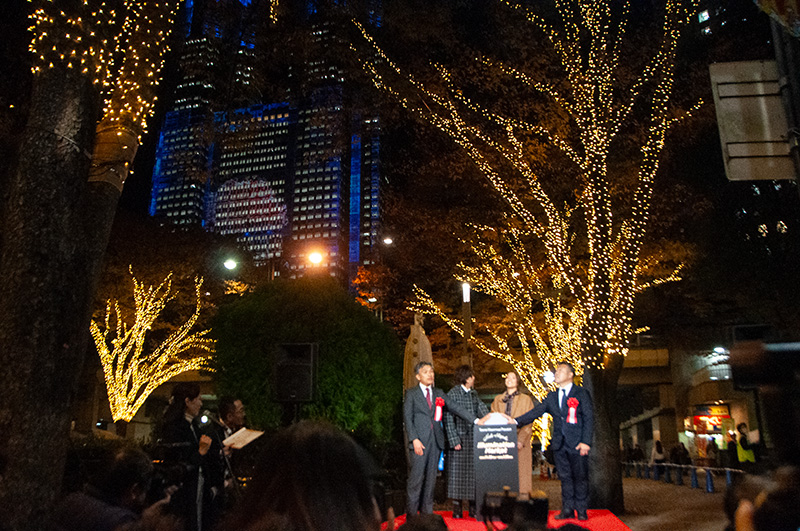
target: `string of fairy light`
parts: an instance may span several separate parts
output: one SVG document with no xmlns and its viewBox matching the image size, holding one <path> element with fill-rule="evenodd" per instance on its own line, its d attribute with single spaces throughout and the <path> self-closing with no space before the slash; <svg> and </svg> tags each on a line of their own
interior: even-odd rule
<svg viewBox="0 0 800 531">
<path fill-rule="evenodd" d="M 39 74 L 49 69 L 64 67 L 75 70 L 90 77 L 92 82 L 102 90 L 104 98 L 102 121 L 121 124 L 136 129 L 140 134 L 146 130 L 146 121 L 152 114 L 156 98 L 155 94 L 167 47 L 167 39 L 179 5 L 179 0 L 124 0 L 119 11 L 113 8 L 114 2 L 104 0 L 76 2 L 73 13 L 67 13 L 54 0 L 27 0 L 35 5 L 30 17 L 32 38 L 29 49 L 34 55 L 33 74 Z"/>
<path fill-rule="evenodd" d="M 211 330 L 191 332 L 200 316 L 202 279 L 195 279 L 196 306 L 193 315 L 152 350 L 146 350 L 148 334 L 168 303 L 177 296 L 172 289 L 172 272 L 159 286 L 147 286 L 133 277 L 133 293 L 135 312 L 131 324 L 127 323 L 117 301 L 108 300 L 102 326 L 92 319 L 90 330 L 101 360 L 113 420 L 130 422 L 149 396 L 156 388 L 179 374 L 192 370 L 207 369 L 214 346 L 214 340 L 205 337 Z"/>
<path fill-rule="evenodd" d="M 352 45 L 376 87 L 393 95 L 402 106 L 442 131 L 461 146 L 508 205 L 510 222 L 497 227 L 472 226 L 472 238 L 465 242 L 473 255 L 469 263 L 460 264 L 458 278 L 502 304 L 505 310 L 502 324 L 480 324 L 470 341 L 480 351 L 513 364 L 535 396 L 541 399 L 550 387 L 541 380 L 542 371 L 553 370 L 558 359 L 571 360 L 581 375 L 586 368 L 603 368 L 612 356 L 624 355 L 633 330 L 634 295 L 649 287 L 680 279 L 681 263 L 665 274 L 657 273 L 660 253 L 642 256 L 643 241 L 647 232 L 654 181 L 667 132 L 676 119 L 669 115 L 679 32 L 697 9 L 697 0 L 667 0 L 659 47 L 628 87 L 622 86 L 618 75 L 631 7 L 629 1 L 617 4 L 584 0 L 554 2 L 559 19 L 551 23 L 512 0 L 497 0 L 520 13 L 547 37 L 564 74 L 564 84 L 545 83 L 513 66 L 484 57 L 475 58 L 478 64 L 547 98 L 569 117 L 574 133 L 568 137 L 559 136 L 540 125 L 501 115 L 470 98 L 458 85 L 455 74 L 442 65 L 432 65 L 438 81 L 436 90 L 398 67 L 361 23 L 354 22 L 368 50 Z M 632 207 L 616 208 L 608 159 L 615 138 L 638 116 L 647 116 Z M 526 149 L 526 135 L 532 135 L 567 156 L 580 174 L 573 204 L 557 205 L 544 188 Z M 451 317 L 424 291 L 417 288 L 409 309 L 439 316 L 450 328 L 463 335 L 461 320 Z M 574 213 L 582 212 L 586 233 L 586 248 L 576 249 Z M 527 247 L 542 249 L 544 259 L 534 257 Z M 497 159 L 515 171 L 503 170 Z M 684 116 L 699 108 L 696 104 Z"/>
<path fill-rule="evenodd" d="M 273 23 L 277 23 L 278 17 L 279 0 L 270 0 L 270 13 L 269 15 L 272 22 Z"/>
</svg>

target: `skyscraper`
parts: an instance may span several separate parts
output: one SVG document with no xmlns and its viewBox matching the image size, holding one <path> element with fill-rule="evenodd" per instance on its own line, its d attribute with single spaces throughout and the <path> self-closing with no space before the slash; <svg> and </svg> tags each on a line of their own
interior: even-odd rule
<svg viewBox="0 0 800 531">
<path fill-rule="evenodd" d="M 226 64 L 227 77 L 238 89 L 250 83 L 255 33 L 225 17 L 247 17 L 249 6 L 221 11 L 216 3 L 204 1 L 186 5 L 188 34 L 180 59 L 181 77 L 172 107 L 165 118 L 157 150 L 150 213 L 164 222 L 179 225 L 201 224 L 213 232 L 234 236 L 253 256 L 255 263 L 299 277 L 312 271 L 352 280 L 360 264 L 374 260 L 371 250 L 378 236 L 380 179 L 379 162 L 380 127 L 377 116 L 363 117 L 345 105 L 346 87 L 343 70 L 328 55 L 311 53 L 291 71 L 286 102 L 252 101 L 239 109 L 221 110 L 220 97 L 220 63 Z M 329 50 L 338 44 L 330 23 L 311 6 L 306 14 L 312 50 Z M 309 254 L 317 253 L 323 258 L 319 264 L 310 264 Z"/>
<path fill-rule="evenodd" d="M 215 129 L 217 141 L 214 146 L 213 178 L 206 194 L 206 227 L 219 234 L 235 236 L 252 254 L 256 265 L 269 264 L 275 268 L 282 255 L 282 243 L 288 223 L 286 207 L 293 159 L 293 126 L 295 121 L 288 103 L 267 105 L 258 105 L 233 112 L 218 112 Z"/>
</svg>

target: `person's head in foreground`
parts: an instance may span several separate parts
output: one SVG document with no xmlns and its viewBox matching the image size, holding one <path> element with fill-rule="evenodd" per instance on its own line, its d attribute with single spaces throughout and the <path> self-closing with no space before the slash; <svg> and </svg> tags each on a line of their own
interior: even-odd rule
<svg viewBox="0 0 800 531">
<path fill-rule="evenodd" d="M 771 477 L 749 475 L 741 476 L 727 491 L 725 501 L 725 510 L 730 522 L 727 530 L 744 531 L 796 531 L 800 526 L 800 470 L 792 467 L 785 467 L 777 470 Z"/>
<path fill-rule="evenodd" d="M 349 437 L 333 426 L 322 422 L 303 421 L 275 434 L 267 444 L 252 484 L 223 529 L 248 531 L 265 530 L 296 531 L 377 531 L 380 527 L 380 518 L 373 492 L 371 462 L 369 456 Z"/>
</svg>

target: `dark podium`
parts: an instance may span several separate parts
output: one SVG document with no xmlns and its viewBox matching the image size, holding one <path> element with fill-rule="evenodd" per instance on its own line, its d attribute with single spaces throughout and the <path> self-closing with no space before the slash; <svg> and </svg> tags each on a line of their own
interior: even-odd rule
<svg viewBox="0 0 800 531">
<path fill-rule="evenodd" d="M 513 424 L 476 426 L 474 430 L 474 462 L 476 493 L 476 501 L 477 519 L 481 518 L 485 493 L 503 491 L 506 486 L 513 492 L 517 492 L 519 488 L 517 437 L 517 427 Z"/>
</svg>

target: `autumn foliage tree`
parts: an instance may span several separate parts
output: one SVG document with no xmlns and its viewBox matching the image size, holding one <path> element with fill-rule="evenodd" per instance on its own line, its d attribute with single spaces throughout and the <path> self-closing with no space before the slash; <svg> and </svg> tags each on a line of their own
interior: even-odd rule
<svg viewBox="0 0 800 531">
<path fill-rule="evenodd" d="M 504 18 L 522 17 L 530 24 L 531 42 L 550 46 L 536 49 L 537 57 L 531 61 L 532 49 L 519 55 L 527 58 L 516 65 L 512 54 L 498 59 L 482 54 L 467 68 L 434 63 L 429 71 L 409 73 L 360 24 L 361 38 L 354 46 L 376 87 L 392 94 L 405 108 L 444 133 L 466 153 L 505 204 L 505 211 L 496 223 L 474 225 L 465 240 L 472 256 L 460 263 L 457 277 L 493 299 L 502 311 L 492 323 L 479 323 L 471 344 L 484 353 L 507 361 L 519 369 L 528 387 L 540 400 L 550 388 L 540 376 L 562 359 L 571 361 L 595 397 L 597 425 L 591 460 L 593 505 L 623 511 L 618 442 L 618 423 L 614 415 L 616 385 L 632 333 L 635 296 L 651 286 L 678 279 L 686 251 L 679 245 L 647 239 L 654 186 L 668 130 L 681 116 L 673 102 L 679 34 L 694 12 L 694 1 L 668 0 L 661 10 L 662 19 L 651 55 L 643 56 L 643 39 L 628 39 L 631 2 L 558 1 L 549 9 L 500 0 Z M 424 290 L 418 289 L 411 307 L 440 317 L 461 334 L 461 321 L 446 314 Z"/>
</svg>

